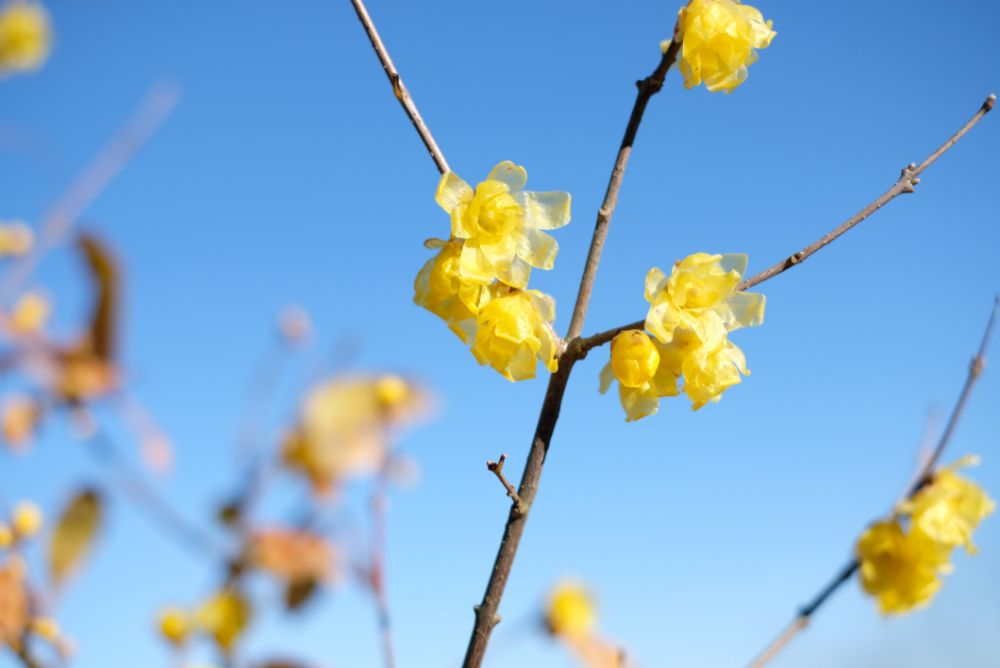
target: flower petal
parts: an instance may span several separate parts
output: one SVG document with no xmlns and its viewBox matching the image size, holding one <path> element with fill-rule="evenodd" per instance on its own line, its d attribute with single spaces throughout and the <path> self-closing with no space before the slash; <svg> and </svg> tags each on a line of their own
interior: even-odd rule
<svg viewBox="0 0 1000 668">
<path fill-rule="evenodd" d="M 521 191 L 514 195 L 515 199 L 524 211 L 526 224 L 530 227 L 542 230 L 556 229 L 569 223 L 571 216 L 571 197 L 569 193 L 556 191 L 550 192 L 537 192 Z"/>
<path fill-rule="evenodd" d="M 522 190 L 527 180 L 527 173 L 524 167 L 517 165 L 511 161 L 503 161 L 495 166 L 486 179 L 489 180 L 498 181 L 506 184 L 511 192 L 515 193 Z"/>
<path fill-rule="evenodd" d="M 456 174 L 450 171 L 444 173 L 441 177 L 435 196 L 435 200 L 447 213 L 451 214 L 453 210 L 459 203 L 470 201 L 475 193 L 468 184 Z"/>
</svg>

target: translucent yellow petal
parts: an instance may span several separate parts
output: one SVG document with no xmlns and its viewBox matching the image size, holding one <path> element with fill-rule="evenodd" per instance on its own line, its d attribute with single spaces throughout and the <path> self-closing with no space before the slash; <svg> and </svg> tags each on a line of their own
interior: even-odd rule
<svg viewBox="0 0 1000 668">
<path fill-rule="evenodd" d="M 656 413 L 659 406 L 659 398 L 655 391 L 649 386 L 641 388 L 632 388 L 619 384 L 619 396 L 621 404 L 626 414 L 626 421 L 631 422 Z"/>
<path fill-rule="evenodd" d="M 538 230 L 529 229 L 520 237 L 517 252 L 518 257 L 522 259 L 531 266 L 539 269 L 548 270 L 553 268 L 558 249 L 557 241 L 549 235 Z"/>
<path fill-rule="evenodd" d="M 456 174 L 450 171 L 442 174 L 435 196 L 435 201 L 450 215 L 459 204 L 466 203 L 473 198 L 474 192 L 467 182 L 462 179 Z"/>
<path fill-rule="evenodd" d="M 522 191 L 514 195 L 515 199 L 524 211 L 526 225 L 534 229 L 547 230 L 559 228 L 569 223 L 571 216 L 571 197 L 569 193 L 563 192 L 536 192 Z"/>
<path fill-rule="evenodd" d="M 527 173 L 524 167 L 517 165 L 511 161 L 503 161 L 495 166 L 488 175 L 487 180 L 500 182 L 506 184 L 511 192 L 521 191 L 525 186 L 527 179 Z"/>
</svg>

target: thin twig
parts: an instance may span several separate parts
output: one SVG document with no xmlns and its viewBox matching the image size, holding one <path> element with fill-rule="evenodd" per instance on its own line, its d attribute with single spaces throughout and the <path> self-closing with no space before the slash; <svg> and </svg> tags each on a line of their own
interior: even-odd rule
<svg viewBox="0 0 1000 668">
<path fill-rule="evenodd" d="M 23 260 L 13 267 L 0 288 L 0 297 L 4 301 L 11 299 L 31 276 L 46 253 L 64 238 L 75 221 L 83 214 L 138 151 L 144 146 L 173 110 L 180 98 L 179 89 L 174 85 L 160 82 L 154 85 L 147 93 L 134 113 L 76 178 L 43 217 L 37 245 Z"/>
<path fill-rule="evenodd" d="M 372 533 L 370 563 L 368 574 L 368 581 L 371 587 L 375 604 L 382 651 L 384 668 L 395 668 L 395 658 L 390 609 L 386 587 L 386 525 L 388 474 L 388 457 L 386 457 L 375 482 L 371 502 Z"/>
<path fill-rule="evenodd" d="M 909 489 L 906 498 L 911 498 L 932 480 L 934 469 L 951 440 L 956 426 L 962 414 L 973 387 L 985 367 L 985 357 L 992 334 L 998 310 L 1000 310 L 1000 295 L 994 303 L 981 343 L 971 363 L 962 390 L 949 418 L 947 425 L 939 439 L 932 455 L 924 465 L 916 481 Z M 788 627 L 749 664 L 748 668 L 762 668 L 780 652 L 798 633 L 805 629 L 814 613 L 844 584 L 851 579 L 860 566 L 859 561 L 855 558 L 850 560 L 812 600 L 801 608 L 798 614 Z"/>
<path fill-rule="evenodd" d="M 524 511 L 521 500 L 514 486 L 507 480 L 502 471 L 506 460 L 506 454 L 501 454 L 499 461 L 495 462 L 491 461 L 487 461 L 487 467 L 498 479 L 505 489 L 508 496 L 516 506 L 522 506 L 519 510 Z"/>
<path fill-rule="evenodd" d="M 536 495 L 545 459 L 559 415 L 565 390 L 576 358 L 572 349 L 566 349 L 560 356 L 558 370 L 551 375 L 518 491 L 519 502 L 512 504 L 495 561 L 481 603 L 475 607 L 475 622 L 463 663 L 463 668 L 480 668 L 492 630 L 499 621 L 498 609 L 524 529 L 528 513 Z M 615 209 L 624 174 L 641 120 L 650 98 L 661 90 L 667 72 L 677 57 L 679 43 L 674 40 L 663 55 L 659 64 L 650 76 L 637 82 L 637 95 L 624 136 L 617 155 L 603 203 L 599 211 L 567 337 L 570 341 L 578 338 L 582 328 L 609 224 Z"/>
<path fill-rule="evenodd" d="M 809 257 L 829 244 L 860 223 L 901 194 L 915 192 L 915 187 L 919 182 L 919 176 L 955 144 L 985 116 L 994 106 L 996 99 L 995 94 L 990 94 L 969 121 L 919 165 L 912 163 L 903 169 L 897 182 L 884 193 L 856 214 L 808 246 L 746 280 L 738 286 L 738 290 L 747 290 L 784 272 L 800 264 Z M 644 330 L 645 322 L 640 320 L 571 342 L 571 347 L 578 357 L 583 357 L 591 349 L 609 342 L 620 332 L 633 329 Z"/>
<path fill-rule="evenodd" d="M 228 552 L 213 535 L 190 523 L 145 480 L 144 476 L 133 468 L 103 427 L 98 426 L 95 434 L 86 441 L 90 446 L 89 451 L 97 457 L 103 464 L 111 466 L 118 471 L 121 490 L 140 508 L 144 510 L 148 517 L 168 533 L 175 537 L 179 543 L 200 555 L 207 553 L 226 556 Z"/>
<path fill-rule="evenodd" d="M 392 86 L 394 95 L 401 105 L 420 137 L 435 163 L 439 172 L 444 173 L 450 171 L 450 167 L 420 114 L 389 54 L 362 0 L 351 0 L 358 16 Z"/>
<path fill-rule="evenodd" d="M 14 652 L 25 668 L 44 668 L 42 663 L 31 653 L 27 647 L 26 642 L 26 634 L 19 646 L 14 648 Z"/>
</svg>

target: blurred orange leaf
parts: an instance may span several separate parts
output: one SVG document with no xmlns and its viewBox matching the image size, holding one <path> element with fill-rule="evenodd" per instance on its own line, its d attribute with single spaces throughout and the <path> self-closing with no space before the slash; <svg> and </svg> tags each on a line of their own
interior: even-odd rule
<svg viewBox="0 0 1000 668">
<path fill-rule="evenodd" d="M 29 613 L 28 596 L 25 585 L 23 564 L 17 559 L 11 559 L 0 570 L 0 646 L 7 645 L 13 647 L 18 646 L 29 622 Z"/>
</svg>

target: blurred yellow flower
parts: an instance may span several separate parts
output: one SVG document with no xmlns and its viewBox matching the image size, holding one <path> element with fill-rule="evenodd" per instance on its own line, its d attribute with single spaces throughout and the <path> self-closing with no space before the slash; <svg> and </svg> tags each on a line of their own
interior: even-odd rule
<svg viewBox="0 0 1000 668">
<path fill-rule="evenodd" d="M 393 374 L 336 377 L 311 389 L 303 403 L 298 423 L 285 442 L 283 456 L 286 465 L 307 475 L 317 492 L 324 492 L 343 478 L 373 473 L 383 464 L 389 447 L 391 429 L 414 421 L 429 410 L 430 397 L 426 389 L 414 382 Z"/>
<path fill-rule="evenodd" d="M 50 617 L 34 617 L 30 623 L 30 628 L 33 633 L 51 643 L 58 644 L 61 639 L 61 630 L 57 621 Z"/>
<path fill-rule="evenodd" d="M 9 0 L 0 10 L 0 72 L 24 72 L 38 69 L 48 56 L 51 38 L 48 14 L 40 4 L 27 0 Z"/>
<path fill-rule="evenodd" d="M 663 343 L 671 343 L 675 329 L 682 328 L 692 330 L 709 351 L 713 351 L 723 344 L 727 332 L 740 328 L 760 325 L 764 320 L 765 300 L 764 295 L 736 290 L 746 270 L 747 256 L 743 254 L 713 255 L 702 253 L 695 253 L 675 264 L 669 277 L 657 267 L 647 273 L 645 285 L 646 300 L 651 304 L 646 317 L 645 328 Z"/>
<path fill-rule="evenodd" d="M 17 257 L 27 254 L 32 248 L 34 236 L 31 228 L 26 224 L 20 221 L 12 221 L 10 222 L 0 222 L 0 258 L 7 257 Z"/>
<path fill-rule="evenodd" d="M 564 582 L 559 584 L 550 592 L 545 606 L 544 619 L 546 627 L 552 635 L 559 637 L 582 637 L 592 633 L 596 626 L 596 605 L 588 590 L 576 582 Z"/>
<path fill-rule="evenodd" d="M 16 535 L 20 537 L 31 537 L 37 534 L 41 529 L 43 525 L 43 514 L 37 505 L 29 501 L 20 501 L 14 508 L 12 515 L 12 526 Z"/>
<path fill-rule="evenodd" d="M 765 21 L 760 11 L 737 0 L 692 0 L 679 14 L 676 39 L 682 40 L 680 66 L 687 88 L 693 88 L 702 83 L 712 92 L 722 91 L 729 93 L 746 80 L 748 67 L 758 59 L 755 49 L 767 48 L 775 35 L 771 21 Z M 665 51 L 669 40 L 660 46 Z"/>
<path fill-rule="evenodd" d="M 5 549 L 10 547 L 14 542 L 14 534 L 11 528 L 7 525 L 3 523 L 0 523 L 0 549 Z"/>
<path fill-rule="evenodd" d="M 10 557 L 0 566 L 0 650 L 5 646 L 15 648 L 20 647 L 21 640 L 29 622 L 29 594 L 26 584 L 26 572 L 24 563 L 20 558 Z"/>
<path fill-rule="evenodd" d="M 555 314 L 554 299 L 536 290 L 521 290 L 500 288 L 495 297 L 479 313 L 475 338 L 471 351 L 481 365 L 488 364 L 509 380 L 516 381 L 534 378 L 539 359 L 551 373 L 558 367 L 559 340 L 552 327 Z"/>
<path fill-rule="evenodd" d="M 958 468 L 978 464 L 978 457 L 966 457 L 936 473 L 931 483 L 919 491 L 912 499 L 901 506 L 901 511 L 910 514 L 912 525 L 932 540 L 946 547 L 963 547 L 971 554 L 977 550 L 972 542 L 972 534 L 980 522 L 995 510 L 996 504 L 979 485 L 955 473 Z"/>
<path fill-rule="evenodd" d="M 180 646 L 186 643 L 193 628 L 193 621 L 187 612 L 177 607 L 169 606 L 161 610 L 158 619 L 158 629 L 163 638 L 175 646 Z"/>
<path fill-rule="evenodd" d="M 616 378 L 619 382 L 619 399 L 626 413 L 626 421 L 633 421 L 657 412 L 660 397 L 678 395 L 679 363 L 672 358 L 667 346 L 656 341 L 640 330 L 628 330 L 617 334 L 611 345 L 611 360 L 600 373 L 600 393 L 605 393 Z"/>
<path fill-rule="evenodd" d="M 509 161 L 498 164 L 474 190 L 462 179 L 452 172 L 443 173 L 436 194 L 436 201 L 451 217 L 453 238 L 465 240 L 460 249 L 459 270 L 463 281 L 487 285 L 498 279 L 509 286 L 524 289 L 527 285 L 531 268 L 552 269 L 558 249 L 557 242 L 543 231 L 562 227 L 570 221 L 570 194 L 562 192 L 531 192 L 523 190 L 527 177 L 526 169 Z"/>
<path fill-rule="evenodd" d="M 51 310 L 48 299 L 40 293 L 34 292 L 28 292 L 20 297 L 14 305 L 10 317 L 10 326 L 16 332 L 23 335 L 39 333 L 44 327 L 49 317 Z"/>
<path fill-rule="evenodd" d="M 861 584 L 864 591 L 875 597 L 882 614 L 903 613 L 927 604 L 941 586 L 939 575 L 950 571 L 948 560 L 949 551 L 915 528 L 905 533 L 897 520 L 879 522 L 869 527 L 859 538 L 856 548 Z"/>
<path fill-rule="evenodd" d="M 416 277 L 414 285 L 414 302 L 443 319 L 454 333 L 465 343 L 471 343 L 475 333 L 475 322 L 478 312 L 491 298 L 491 291 L 487 285 L 462 279 L 460 266 L 464 242 L 458 239 L 450 240 L 430 239 L 424 244 L 429 248 L 440 249 L 436 255 L 427 261 Z"/>
<path fill-rule="evenodd" d="M 219 592 L 203 603 L 195 610 L 193 618 L 194 624 L 198 629 L 210 635 L 221 649 L 227 652 L 231 650 L 251 620 L 252 610 L 249 603 L 237 592 L 226 590 Z"/>
</svg>

